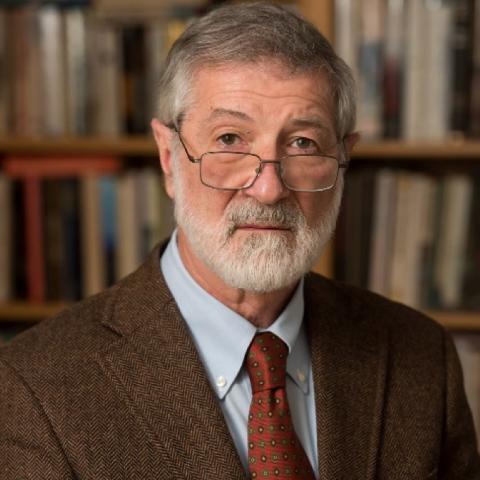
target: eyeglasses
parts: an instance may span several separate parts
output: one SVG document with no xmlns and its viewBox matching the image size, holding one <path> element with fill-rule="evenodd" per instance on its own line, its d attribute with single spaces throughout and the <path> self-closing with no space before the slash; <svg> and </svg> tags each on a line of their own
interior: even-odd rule
<svg viewBox="0 0 480 480">
<path fill-rule="evenodd" d="M 288 190 L 300 192 L 318 192 L 330 190 L 335 186 L 340 168 L 347 168 L 348 162 L 340 162 L 336 156 L 321 154 L 306 154 L 286 155 L 276 160 L 264 160 L 254 153 L 237 152 L 233 151 L 226 152 L 208 151 L 196 158 L 190 154 L 177 128 L 170 127 L 176 132 L 190 162 L 200 164 L 200 178 L 203 185 L 216 189 L 225 190 L 238 190 L 250 188 L 262 171 L 264 164 L 277 164 L 281 180 Z"/>
</svg>

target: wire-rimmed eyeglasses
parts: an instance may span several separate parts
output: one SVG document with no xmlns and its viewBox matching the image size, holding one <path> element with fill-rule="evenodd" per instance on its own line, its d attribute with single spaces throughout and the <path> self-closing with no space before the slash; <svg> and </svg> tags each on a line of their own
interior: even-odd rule
<svg viewBox="0 0 480 480">
<path fill-rule="evenodd" d="M 318 192 L 330 190 L 335 186 L 340 168 L 348 167 L 348 162 L 339 160 L 336 156 L 324 154 L 303 154 L 287 155 L 275 160 L 264 160 L 258 154 L 234 151 L 208 151 L 196 158 L 190 154 L 180 133 L 176 127 L 172 126 L 171 129 L 176 132 L 190 162 L 200 164 L 200 181 L 206 186 L 221 190 L 238 190 L 250 188 L 261 173 L 265 164 L 277 164 L 281 180 L 287 189 L 299 192 Z M 343 154 L 343 142 L 340 142 Z"/>
</svg>

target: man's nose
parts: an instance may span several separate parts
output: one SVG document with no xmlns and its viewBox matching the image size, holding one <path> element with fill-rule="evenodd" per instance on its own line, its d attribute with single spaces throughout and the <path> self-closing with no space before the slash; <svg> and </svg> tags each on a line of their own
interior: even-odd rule
<svg viewBox="0 0 480 480">
<path fill-rule="evenodd" d="M 244 191 L 246 195 L 254 198 L 260 202 L 265 204 L 272 205 L 289 195 L 289 191 L 285 186 L 280 176 L 280 172 L 281 164 L 276 161 L 268 161 L 259 165 L 259 173 L 253 185 Z"/>
</svg>

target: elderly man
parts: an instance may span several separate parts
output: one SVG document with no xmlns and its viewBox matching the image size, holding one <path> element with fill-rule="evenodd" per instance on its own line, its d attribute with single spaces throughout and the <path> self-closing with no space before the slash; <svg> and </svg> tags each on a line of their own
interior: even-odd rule
<svg viewBox="0 0 480 480">
<path fill-rule="evenodd" d="M 171 49 L 162 80 L 159 119 L 152 122 L 168 193 L 174 201 L 178 227 L 168 244 L 157 248 L 140 269 L 114 287 L 45 322 L 15 340 L 1 353 L 0 388 L 0 478 L 5 479 L 224 479 L 261 478 L 347 480 L 480 479 L 480 467 L 470 413 L 466 402 L 458 360 L 450 337 L 441 327 L 410 309 L 367 292 L 307 274 L 333 230 L 341 198 L 345 168 L 356 137 L 354 133 L 355 108 L 351 73 L 319 32 L 288 10 L 263 3 L 221 8 L 192 24 Z"/>
</svg>

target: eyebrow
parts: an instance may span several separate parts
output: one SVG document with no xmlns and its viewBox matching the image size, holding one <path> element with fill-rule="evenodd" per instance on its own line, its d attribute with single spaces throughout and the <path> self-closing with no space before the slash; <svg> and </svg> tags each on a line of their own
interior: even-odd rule
<svg viewBox="0 0 480 480">
<path fill-rule="evenodd" d="M 330 129 L 325 123 L 323 119 L 319 117 L 307 117 L 303 118 L 294 118 L 289 121 L 289 125 L 296 127 L 312 127 L 316 129 L 320 130 L 326 133 L 331 133 Z"/>
</svg>

